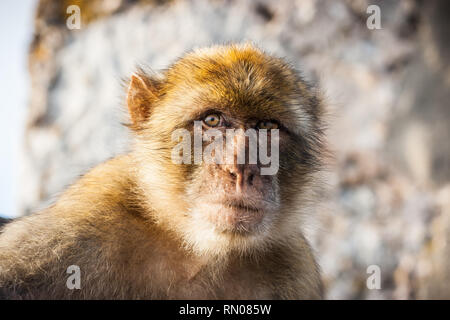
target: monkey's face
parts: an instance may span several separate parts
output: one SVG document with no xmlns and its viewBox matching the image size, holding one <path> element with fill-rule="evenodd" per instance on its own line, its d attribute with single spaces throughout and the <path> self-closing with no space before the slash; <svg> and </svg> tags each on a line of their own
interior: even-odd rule
<svg viewBox="0 0 450 320">
<path fill-rule="evenodd" d="M 275 232 L 281 232 L 281 224 L 288 222 L 295 213 L 293 206 L 294 198 L 308 187 L 309 173 L 314 171 L 320 140 L 318 101 L 315 96 L 290 67 L 278 59 L 268 56 L 253 48 L 245 47 L 223 47 L 198 52 L 188 55 L 173 65 L 160 80 L 142 79 L 137 83 L 137 79 L 132 79 L 129 91 L 133 99 L 128 102 L 132 117 L 145 119 L 138 129 L 138 153 L 146 188 L 151 188 L 152 205 L 170 216 L 182 212 L 176 218 L 186 231 L 190 240 L 195 242 L 222 239 L 261 239 Z M 134 112 L 132 105 L 148 104 L 148 100 L 152 100 L 153 107 L 148 114 L 142 113 L 141 106 Z M 133 93 L 133 83 L 149 90 L 151 94 Z M 133 119 L 134 125 L 140 122 Z"/>
<path fill-rule="evenodd" d="M 190 214 L 193 219 L 209 223 L 213 229 L 220 233 L 239 234 L 244 235 L 263 231 L 268 227 L 280 209 L 280 197 L 277 177 L 279 162 L 279 139 L 286 139 L 284 131 L 280 134 L 276 120 L 262 120 L 236 117 L 225 109 L 220 112 L 216 110 L 207 110 L 203 119 L 197 122 L 198 128 L 202 128 L 203 134 L 203 140 L 194 152 L 202 153 L 202 163 L 193 164 L 190 171 L 186 193 L 190 203 Z M 262 165 L 259 153 L 267 156 L 268 164 Z M 194 133 L 194 141 L 202 138 Z"/>
</svg>

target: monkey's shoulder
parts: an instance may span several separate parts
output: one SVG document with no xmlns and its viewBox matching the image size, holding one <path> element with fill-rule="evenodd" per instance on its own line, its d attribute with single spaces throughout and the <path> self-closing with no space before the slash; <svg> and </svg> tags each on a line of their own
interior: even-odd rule
<svg viewBox="0 0 450 320">
<path fill-rule="evenodd" d="M 133 260 L 134 248 L 138 248 L 138 243 L 151 243 L 150 221 L 144 218 L 135 203 L 134 182 L 129 170 L 130 164 L 129 159 L 125 156 L 113 159 L 92 169 L 64 192 L 53 205 L 37 213 L 16 219 L 3 227 L 0 232 L 0 281 L 1 295 L 8 297 L 46 297 L 65 298 L 76 293 L 66 289 L 67 269 L 74 265 L 80 268 L 82 273 L 89 276 L 91 285 L 101 289 L 109 281 L 113 281 L 124 273 L 124 267 Z M 111 292 L 99 292 L 93 296 L 101 297 L 113 296 Z M 91 287 L 82 292 L 93 292 Z M 143 256 L 139 254 L 137 259 Z"/>
</svg>

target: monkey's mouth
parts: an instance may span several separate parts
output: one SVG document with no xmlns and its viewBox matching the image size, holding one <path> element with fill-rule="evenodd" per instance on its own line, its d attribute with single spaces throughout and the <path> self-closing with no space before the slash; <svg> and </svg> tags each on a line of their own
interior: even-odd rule
<svg viewBox="0 0 450 320">
<path fill-rule="evenodd" d="M 253 212 L 257 213 L 262 211 L 262 207 L 258 207 L 253 204 L 246 203 L 245 201 L 238 201 L 232 200 L 230 201 L 224 201 L 223 205 L 227 206 L 235 210 L 247 211 L 248 212 Z"/>
<path fill-rule="evenodd" d="M 203 214 L 209 222 L 213 224 L 216 230 L 220 232 L 233 233 L 247 234 L 255 231 L 262 222 L 265 215 L 265 211 L 263 207 L 258 205 L 255 201 L 249 202 L 243 200 L 227 199 L 226 200 L 210 202 L 209 205 L 202 208 Z"/>
</svg>

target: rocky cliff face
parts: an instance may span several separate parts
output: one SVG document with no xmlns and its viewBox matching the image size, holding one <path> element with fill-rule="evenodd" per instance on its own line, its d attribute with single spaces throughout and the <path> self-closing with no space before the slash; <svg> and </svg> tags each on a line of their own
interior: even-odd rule
<svg viewBox="0 0 450 320">
<path fill-rule="evenodd" d="M 124 95 L 120 80 L 130 75 L 137 64 L 145 64 L 155 69 L 163 68 L 184 52 L 194 47 L 232 41 L 250 40 L 267 50 L 287 58 L 312 81 L 319 81 L 327 97 L 330 110 L 330 144 L 336 155 L 336 161 L 330 165 L 327 176 L 331 190 L 322 196 L 322 204 L 313 214 L 316 222 L 306 227 L 320 260 L 329 298 L 387 298 L 450 297 L 443 279 L 447 279 L 448 235 L 450 206 L 449 129 L 450 112 L 448 107 L 450 80 L 448 36 L 448 1 L 380 1 L 382 30 L 369 30 L 366 25 L 368 1 L 283 0 L 279 1 L 129 1 L 42 1 L 38 8 L 35 27 L 36 33 L 30 52 L 32 91 L 28 113 L 21 182 L 21 209 L 24 215 L 43 206 L 90 167 L 119 153 L 126 152 L 128 145 L 128 131 L 119 123 L 127 121 L 123 106 Z M 80 31 L 66 28 L 66 7 L 71 4 L 79 4 L 82 22 Z M 381 290 L 369 290 L 366 285 L 368 265 L 378 265 L 381 270 Z"/>
</svg>

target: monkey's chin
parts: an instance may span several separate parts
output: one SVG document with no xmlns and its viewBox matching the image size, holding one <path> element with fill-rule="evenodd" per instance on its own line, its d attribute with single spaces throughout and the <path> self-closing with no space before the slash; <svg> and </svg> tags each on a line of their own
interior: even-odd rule
<svg viewBox="0 0 450 320">
<path fill-rule="evenodd" d="M 184 238 L 186 246 L 198 254 L 218 257 L 227 255 L 234 252 L 248 252 L 260 248 L 264 248 L 271 237 L 274 211 L 254 208 L 252 210 L 247 207 L 234 206 L 227 203 L 203 201 L 191 207 L 190 213 L 186 218 L 183 229 Z"/>
</svg>

